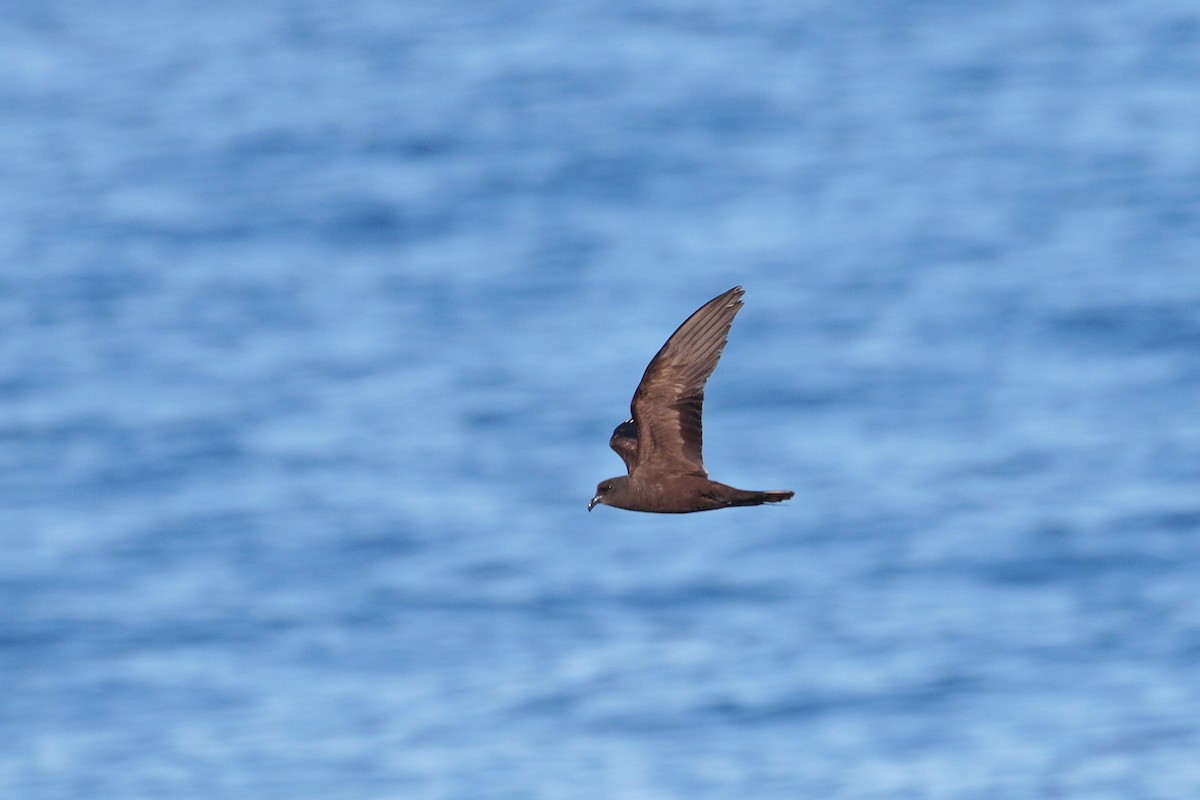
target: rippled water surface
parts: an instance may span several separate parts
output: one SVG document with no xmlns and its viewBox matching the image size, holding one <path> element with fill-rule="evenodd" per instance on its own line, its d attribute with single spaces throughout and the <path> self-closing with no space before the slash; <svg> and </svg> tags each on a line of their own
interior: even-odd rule
<svg viewBox="0 0 1200 800">
<path fill-rule="evenodd" d="M 1200 795 L 1200 13 L 1192 2 L 1055 4 L 1009 0 L 978 8 L 952 3 L 267 3 L 27 3 L 0 23 L 0 796 L 33 800 L 69 798 L 855 798 L 1192 800 Z M 796 489 L 787 506 L 666 517 L 584 507 L 597 481 L 621 470 L 606 442 L 654 350 L 694 308 L 736 283 L 748 293 L 706 401 L 706 461 L 714 477 L 742 487 Z"/>
</svg>

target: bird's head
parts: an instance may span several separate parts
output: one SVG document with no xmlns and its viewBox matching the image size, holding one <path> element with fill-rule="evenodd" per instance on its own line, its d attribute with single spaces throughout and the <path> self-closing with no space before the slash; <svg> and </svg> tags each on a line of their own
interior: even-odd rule
<svg viewBox="0 0 1200 800">
<path fill-rule="evenodd" d="M 626 482 L 626 477 L 617 477 L 605 480 L 599 483 L 596 489 L 596 493 L 588 505 L 589 512 L 598 504 L 610 504 L 610 498 L 615 490 L 616 491 Z"/>
</svg>

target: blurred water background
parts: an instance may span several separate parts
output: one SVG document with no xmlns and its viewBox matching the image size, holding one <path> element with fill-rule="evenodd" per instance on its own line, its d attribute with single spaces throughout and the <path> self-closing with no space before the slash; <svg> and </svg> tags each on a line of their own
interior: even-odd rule
<svg viewBox="0 0 1200 800">
<path fill-rule="evenodd" d="M 711 2 L 119 2 L 6 3 L 0 30 L 0 790 L 3 798 L 380 798 L 905 798 L 1192 800 L 1200 795 L 1200 15 L 1195 2 Z M 706 401 L 706 461 L 715 478 L 743 487 L 796 489 L 790 505 L 675 517 L 584 509 L 597 481 L 622 470 L 606 443 L 651 355 L 691 310 L 736 283 L 748 294 Z"/>
</svg>

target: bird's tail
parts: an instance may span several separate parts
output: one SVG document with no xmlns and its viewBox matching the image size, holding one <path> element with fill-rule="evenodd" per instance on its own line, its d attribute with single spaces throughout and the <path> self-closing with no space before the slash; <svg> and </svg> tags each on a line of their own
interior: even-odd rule
<svg viewBox="0 0 1200 800">
<path fill-rule="evenodd" d="M 789 490 L 776 490 L 774 491 L 741 491 L 730 499 L 730 506 L 754 506 L 769 503 L 778 503 L 794 497 L 794 492 Z"/>
</svg>

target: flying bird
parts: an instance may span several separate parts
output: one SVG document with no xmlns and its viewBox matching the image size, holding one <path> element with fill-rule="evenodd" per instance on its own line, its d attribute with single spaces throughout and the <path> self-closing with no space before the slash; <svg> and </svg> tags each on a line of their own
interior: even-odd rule
<svg viewBox="0 0 1200 800">
<path fill-rule="evenodd" d="M 602 480 L 588 506 L 589 512 L 599 503 L 629 510 L 662 513 L 687 513 L 736 506 L 750 506 L 783 501 L 793 497 L 794 491 L 744 491 L 709 479 L 702 458 L 702 408 L 705 384 L 721 356 L 734 317 L 742 306 L 743 290 L 739 285 L 722 294 L 700 307 L 674 332 L 648 365 L 631 402 L 631 418 L 617 426 L 610 439 L 610 446 L 625 463 L 628 475 Z"/>
</svg>

